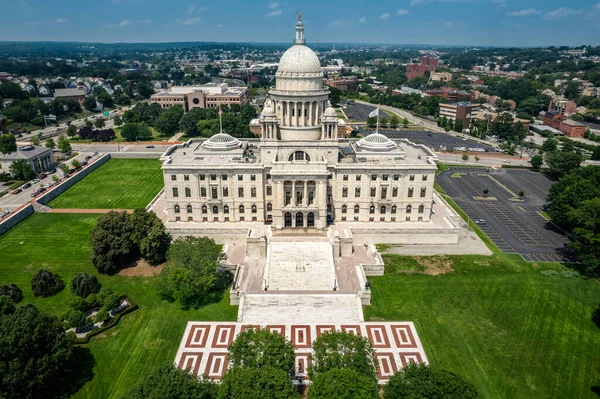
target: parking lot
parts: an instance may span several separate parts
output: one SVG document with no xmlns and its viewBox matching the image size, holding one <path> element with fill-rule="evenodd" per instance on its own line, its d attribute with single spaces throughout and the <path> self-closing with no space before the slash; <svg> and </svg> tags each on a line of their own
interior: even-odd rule
<svg viewBox="0 0 600 399">
<path fill-rule="evenodd" d="M 367 120 L 368 116 L 376 107 L 357 103 L 350 103 L 346 104 L 340 104 L 344 112 L 350 121 L 360 121 L 364 122 Z M 380 117 L 387 117 L 386 112 L 381 111 Z"/>
<path fill-rule="evenodd" d="M 475 221 L 484 220 L 478 227 L 504 252 L 520 254 L 526 261 L 551 262 L 561 262 L 569 260 L 563 252 L 568 239 L 551 223 L 538 213 L 543 209 L 552 181 L 545 175 L 527 170 L 501 170 L 488 172 L 481 168 L 464 168 L 456 167 L 438 174 L 437 182 L 468 216 Z M 522 190 L 526 195 L 519 201 L 518 194 Z M 485 188 L 489 190 L 488 194 L 484 195 Z"/>
<path fill-rule="evenodd" d="M 464 139 L 447 134 L 425 131 L 386 129 L 380 129 L 379 132 L 391 139 L 407 139 L 415 143 L 425 145 L 434 151 L 438 151 L 442 150 L 447 151 L 451 150 L 462 151 L 478 150 L 482 152 L 492 152 L 496 150 L 491 146 Z M 372 133 L 372 129 L 358 129 L 366 135 Z"/>
</svg>

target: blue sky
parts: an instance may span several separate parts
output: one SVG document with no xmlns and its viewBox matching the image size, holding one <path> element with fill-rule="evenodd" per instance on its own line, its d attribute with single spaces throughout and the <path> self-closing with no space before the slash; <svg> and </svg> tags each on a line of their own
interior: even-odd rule
<svg viewBox="0 0 600 399">
<path fill-rule="evenodd" d="M 308 43 L 374 43 L 460 45 L 505 45 L 528 46 L 600 44 L 600 0 L 548 0 L 544 1 L 518 0 L 394 0 L 278 1 L 230 0 L 224 1 L 154 0 L 0 0 L 0 9 L 3 15 L 0 27 L 0 40 L 39 40 L 115 42 L 226 41 L 289 42 L 293 40 L 297 9 L 303 13 Z"/>
</svg>

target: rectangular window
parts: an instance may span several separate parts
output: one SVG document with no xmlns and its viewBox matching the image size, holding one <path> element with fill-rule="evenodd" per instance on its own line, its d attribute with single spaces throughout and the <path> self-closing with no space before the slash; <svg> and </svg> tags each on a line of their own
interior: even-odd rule
<svg viewBox="0 0 600 399">
<path fill-rule="evenodd" d="M 392 197 L 397 197 L 398 195 L 398 188 L 396 187 L 395 186 L 392 190 Z"/>
<path fill-rule="evenodd" d="M 370 191 L 370 196 L 372 197 L 376 197 L 376 188 L 374 187 L 372 187 Z"/>
<path fill-rule="evenodd" d="M 218 196 L 217 187 L 211 187 L 211 198 L 214 199 L 218 199 Z"/>
<path fill-rule="evenodd" d="M 177 180 L 177 176 L 175 175 L 171 175 L 171 181 L 176 181 Z"/>
<path fill-rule="evenodd" d="M 266 179 L 269 180 L 271 179 L 271 175 L 270 174 L 266 174 Z"/>
<path fill-rule="evenodd" d="M 422 181 L 427 181 L 428 177 L 428 175 L 423 175 L 422 177 Z"/>
<path fill-rule="evenodd" d="M 356 175 L 356 181 L 361 181 L 361 175 Z"/>
<path fill-rule="evenodd" d="M 411 218 L 412 217 L 408 216 L 405 218 L 405 221 L 410 222 Z"/>
<path fill-rule="evenodd" d="M 423 217 L 418 217 L 418 221 L 421 222 L 423 221 Z"/>
<path fill-rule="evenodd" d="M 385 217 L 380 217 L 380 221 L 383 221 L 381 222 L 385 221 Z"/>
<path fill-rule="evenodd" d="M 267 196 L 271 196 L 272 194 L 272 186 L 266 186 L 266 194 Z"/>
<path fill-rule="evenodd" d="M 374 217 L 369 217 L 369 221 L 372 222 L 374 221 Z"/>
<path fill-rule="evenodd" d="M 410 181 L 414 181 L 415 179 L 415 175 L 410 175 L 409 178 Z"/>
<path fill-rule="evenodd" d="M 214 222 L 218 222 L 219 220 L 218 216 L 214 217 L 213 220 Z"/>
<path fill-rule="evenodd" d="M 181 218 L 180 217 L 176 217 L 176 221 L 181 221 Z"/>
<path fill-rule="evenodd" d="M 400 175 L 397 175 L 397 174 L 393 176 L 393 180 L 396 181 L 398 181 L 400 177 Z"/>
<path fill-rule="evenodd" d="M 252 187 L 251 190 L 251 197 L 254 198 L 257 196 L 257 191 L 255 187 Z"/>
<path fill-rule="evenodd" d="M 244 189 L 243 187 L 239 187 L 238 190 L 238 197 L 243 198 L 244 196 Z"/>
<path fill-rule="evenodd" d="M 396 217 L 391 217 L 391 221 L 394 222 L 396 221 Z"/>
<path fill-rule="evenodd" d="M 225 222 L 229 222 L 230 218 L 229 220 L 229 217 L 225 217 L 224 220 Z"/>
<path fill-rule="evenodd" d="M 355 216 L 354 219 L 355 222 L 358 222 L 359 221 L 359 217 Z"/>
<path fill-rule="evenodd" d="M 205 222 L 209 221 L 208 220 L 208 217 L 203 217 L 202 221 Z"/>
<path fill-rule="evenodd" d="M 206 189 L 205 187 L 201 187 L 201 197 L 206 197 L 207 194 Z"/>
<path fill-rule="evenodd" d="M 252 181 L 256 181 L 256 175 L 252 175 L 250 176 L 251 180 Z"/>
<path fill-rule="evenodd" d="M 386 199 L 387 197 L 387 187 L 382 187 L 381 190 L 381 199 Z"/>
<path fill-rule="evenodd" d="M 178 188 L 174 187 L 172 188 L 173 196 L 174 197 L 178 197 Z"/>
<path fill-rule="evenodd" d="M 221 177 L 223 181 L 226 181 L 227 179 L 227 175 L 225 174 L 224 173 Z"/>
<path fill-rule="evenodd" d="M 426 188 L 421 188 L 420 193 L 420 197 L 425 197 L 426 195 Z"/>
<path fill-rule="evenodd" d="M 341 218 L 342 221 L 346 221 L 348 219 L 344 216 L 342 217 Z"/>
<path fill-rule="evenodd" d="M 342 197 L 344 198 L 348 197 L 348 188 L 343 188 L 342 191 Z"/>
<path fill-rule="evenodd" d="M 376 181 L 377 179 L 377 175 L 371 175 L 371 179 L 372 181 Z"/>
<path fill-rule="evenodd" d="M 243 175 L 238 175 L 238 181 L 243 181 Z"/>
<path fill-rule="evenodd" d="M 217 179 L 217 175 L 213 175 L 215 174 L 211 175 L 210 176 L 211 180 L 214 181 Z"/>
<path fill-rule="evenodd" d="M 355 187 L 355 198 L 359 198 L 361 194 L 361 190 L 358 186 L 356 189 Z"/>
<path fill-rule="evenodd" d="M 244 222 L 242 221 L 245 221 L 245 217 L 244 216 L 240 216 L 239 220 L 240 218 L 240 221 Z"/>
<path fill-rule="evenodd" d="M 199 175 L 199 179 L 200 181 L 204 181 L 205 180 L 205 176 L 206 175 L 203 174 Z"/>
<path fill-rule="evenodd" d="M 348 181 L 348 175 L 343 175 L 343 181 Z"/>
<path fill-rule="evenodd" d="M 387 181 L 388 179 L 388 175 L 382 175 L 382 179 L 383 181 Z"/>
<path fill-rule="evenodd" d="M 184 181 L 189 181 L 189 175 L 184 175 Z"/>
<path fill-rule="evenodd" d="M 188 221 L 193 221 L 193 216 L 188 216 Z"/>
<path fill-rule="evenodd" d="M 223 197 L 228 197 L 228 187 L 223 187 Z"/>
<path fill-rule="evenodd" d="M 410 197 L 408 198 L 413 197 L 414 188 L 409 188 L 408 191 L 408 197 Z"/>
<path fill-rule="evenodd" d="M 252 217 L 252 221 L 255 222 L 257 221 L 257 217 Z"/>
<path fill-rule="evenodd" d="M 185 189 L 185 196 L 189 198 L 190 196 L 191 198 L 191 189 L 187 187 Z"/>
</svg>

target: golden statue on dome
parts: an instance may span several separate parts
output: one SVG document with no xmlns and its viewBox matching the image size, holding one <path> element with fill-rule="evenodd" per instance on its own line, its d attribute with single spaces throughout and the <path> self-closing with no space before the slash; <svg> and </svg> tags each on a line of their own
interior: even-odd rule
<svg viewBox="0 0 600 399">
<path fill-rule="evenodd" d="M 302 22 L 302 16 L 301 12 L 297 11 L 298 18 L 298 22 Z"/>
</svg>

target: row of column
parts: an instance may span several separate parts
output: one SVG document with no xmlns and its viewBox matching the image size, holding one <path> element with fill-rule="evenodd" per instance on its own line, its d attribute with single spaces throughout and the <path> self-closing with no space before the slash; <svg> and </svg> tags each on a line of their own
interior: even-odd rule
<svg viewBox="0 0 600 399">
<path fill-rule="evenodd" d="M 312 127 L 318 124 L 319 117 L 326 106 L 326 100 L 324 101 L 312 101 L 308 102 L 302 101 L 303 102 L 293 101 L 283 101 L 282 106 L 283 114 L 281 119 L 284 126 L 293 127 Z"/>
</svg>

